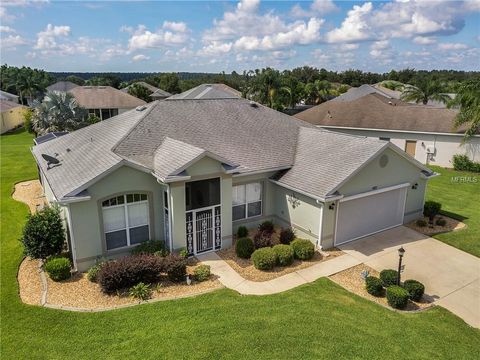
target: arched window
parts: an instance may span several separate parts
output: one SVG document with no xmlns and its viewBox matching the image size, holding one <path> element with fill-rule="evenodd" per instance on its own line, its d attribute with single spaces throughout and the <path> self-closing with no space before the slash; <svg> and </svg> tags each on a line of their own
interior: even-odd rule
<svg viewBox="0 0 480 360">
<path fill-rule="evenodd" d="M 120 195 L 102 201 L 102 207 L 104 231 L 106 240 L 106 246 L 107 250 L 111 250 L 135 245 L 150 239 L 149 212 L 148 194 L 138 193 L 128 193 Z"/>
</svg>

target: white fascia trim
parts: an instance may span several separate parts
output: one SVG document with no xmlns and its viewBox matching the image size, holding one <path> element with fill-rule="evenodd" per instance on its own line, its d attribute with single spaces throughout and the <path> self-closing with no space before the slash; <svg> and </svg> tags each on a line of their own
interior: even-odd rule
<svg viewBox="0 0 480 360">
<path fill-rule="evenodd" d="M 422 179 L 430 180 L 429 179 L 442 175 L 439 173 L 434 172 L 432 175 L 428 176 L 426 176 L 426 175 L 422 173 L 420 176 Z"/>
<path fill-rule="evenodd" d="M 297 192 L 308 197 L 316 200 L 319 202 L 323 203 L 337 200 L 343 198 L 343 195 L 334 196 L 322 197 L 317 196 L 288 185 L 284 184 L 272 179 L 267 179 L 271 182 L 279 186 L 295 192 Z"/>
<path fill-rule="evenodd" d="M 204 150 L 204 151 L 194 158 L 167 176 L 176 176 L 184 171 L 189 167 L 195 163 L 206 157 L 208 157 L 212 159 L 221 163 L 224 163 L 230 166 L 236 166 L 238 165 L 233 163 L 228 160 L 214 154 L 208 151 Z"/>
<path fill-rule="evenodd" d="M 432 135 L 436 135 L 455 136 L 464 137 L 464 134 L 458 133 L 454 133 L 432 132 L 421 131 L 399 130 L 386 129 L 374 128 L 351 127 L 325 125 L 316 125 L 316 127 L 332 129 L 358 130 L 373 131 L 377 131 L 397 133 L 407 133 Z M 474 135 L 471 137 L 479 137 L 480 139 L 480 135 Z"/>
<path fill-rule="evenodd" d="M 261 170 L 253 171 L 248 171 L 235 174 L 235 173 L 231 176 L 236 177 L 240 177 L 244 176 L 255 175 L 265 173 L 278 171 L 287 170 L 292 168 L 292 166 L 281 166 L 283 167 L 279 167 Z"/>
<path fill-rule="evenodd" d="M 383 188 L 365 192 L 353 195 L 343 197 L 340 201 L 340 202 L 344 202 L 361 198 L 378 194 L 386 192 L 404 188 L 408 187 L 412 184 L 408 183 L 404 183 L 400 184 Z"/>
<path fill-rule="evenodd" d="M 175 176 L 169 177 L 171 176 L 164 178 L 160 177 L 153 172 L 150 174 L 156 178 L 158 182 L 160 182 L 164 184 L 167 184 L 180 181 L 187 181 L 191 179 L 191 176 Z"/>
<path fill-rule="evenodd" d="M 81 202 L 91 200 L 91 196 L 84 196 L 80 197 L 76 197 L 66 198 L 65 197 L 61 199 L 61 200 L 57 202 L 62 205 L 67 205 L 73 203 Z"/>
</svg>

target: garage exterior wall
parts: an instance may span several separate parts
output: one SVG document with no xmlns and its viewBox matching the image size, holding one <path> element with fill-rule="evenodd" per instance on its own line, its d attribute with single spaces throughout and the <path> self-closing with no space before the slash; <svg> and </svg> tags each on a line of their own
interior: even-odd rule
<svg viewBox="0 0 480 360">
<path fill-rule="evenodd" d="M 390 142 L 398 147 L 402 150 L 405 150 L 406 140 L 416 140 L 415 159 L 424 164 L 427 164 L 427 146 L 435 147 L 435 154 L 428 160 L 428 164 L 446 167 L 453 167 L 452 162 L 453 155 L 458 154 L 465 154 L 473 161 L 480 161 L 480 136 L 475 136 L 464 145 L 460 144 L 464 136 L 460 134 L 445 135 L 439 134 L 439 135 L 424 133 L 398 132 L 375 130 L 349 129 L 327 127 L 331 130 L 357 135 L 365 136 L 373 138 L 390 138 Z"/>
<path fill-rule="evenodd" d="M 84 271 L 94 264 L 97 257 L 113 257 L 127 255 L 130 249 L 121 249 L 108 252 L 105 250 L 101 208 L 100 202 L 106 198 L 128 192 L 145 192 L 149 195 L 150 215 L 150 230 L 154 240 L 164 240 L 163 207 L 163 191 L 165 187 L 161 184 L 150 174 L 125 166 L 115 171 L 91 186 L 88 190 L 91 200 L 73 203 L 69 204 L 70 210 L 71 227 L 74 239 L 78 271 Z"/>
</svg>

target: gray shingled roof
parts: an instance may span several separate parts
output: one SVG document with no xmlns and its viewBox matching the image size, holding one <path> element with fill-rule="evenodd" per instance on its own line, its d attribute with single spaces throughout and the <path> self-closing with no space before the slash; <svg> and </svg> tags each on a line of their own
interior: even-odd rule
<svg viewBox="0 0 480 360">
<path fill-rule="evenodd" d="M 368 84 L 364 84 L 359 87 L 355 87 L 351 88 L 345 93 L 329 101 L 338 102 L 353 101 L 358 99 L 366 95 L 371 94 L 378 94 L 383 96 L 387 98 L 391 98 L 391 96 L 384 92 Z"/>
<path fill-rule="evenodd" d="M 293 167 L 282 175 L 275 178 L 278 183 L 297 189 L 321 198 L 331 195 L 342 181 L 347 178 L 380 150 L 388 146 L 386 142 L 364 137 L 342 134 L 320 129 L 301 128 L 298 139 L 297 149 Z"/>
<path fill-rule="evenodd" d="M 49 92 L 57 91 L 60 92 L 67 92 L 73 89 L 74 88 L 80 86 L 70 81 L 59 81 L 47 87 L 46 90 Z"/>
<path fill-rule="evenodd" d="M 203 84 L 184 92 L 180 94 L 173 95 L 167 99 L 170 100 L 200 100 L 223 99 L 234 99 L 239 98 L 241 94 L 236 90 L 231 88 L 226 85 L 222 84 Z"/>
<path fill-rule="evenodd" d="M 125 93 L 128 93 L 129 88 L 134 84 L 138 84 L 146 88 L 150 91 L 151 91 L 150 97 L 155 100 L 160 99 L 164 99 L 171 96 L 172 94 L 166 91 L 156 87 L 143 81 L 138 81 L 124 88 L 123 88 L 119 90 Z"/>
</svg>

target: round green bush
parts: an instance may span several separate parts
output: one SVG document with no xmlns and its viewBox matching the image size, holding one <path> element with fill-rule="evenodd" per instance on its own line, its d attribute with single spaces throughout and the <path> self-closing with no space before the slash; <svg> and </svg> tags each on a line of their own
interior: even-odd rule
<svg viewBox="0 0 480 360">
<path fill-rule="evenodd" d="M 403 284 L 404 289 L 409 293 L 410 299 L 417 302 L 421 300 L 424 293 L 425 288 L 423 284 L 415 280 L 409 279 L 411 280 L 406 280 Z"/>
<path fill-rule="evenodd" d="M 441 208 L 441 204 L 437 202 L 433 201 L 426 201 L 424 205 L 424 215 L 428 217 L 431 223 L 433 223 L 433 220 L 436 215 L 440 212 Z"/>
<path fill-rule="evenodd" d="M 385 269 L 387 270 L 382 270 L 380 273 L 380 278 L 384 287 L 387 288 L 390 286 L 395 285 L 397 284 L 398 272 L 395 270 L 389 269 Z"/>
<path fill-rule="evenodd" d="M 365 280 L 367 292 L 372 295 L 378 297 L 382 296 L 384 292 L 382 284 L 382 282 L 379 278 L 372 276 L 368 276 Z"/>
<path fill-rule="evenodd" d="M 210 266 L 208 265 L 203 264 L 195 268 L 194 273 L 194 279 L 200 282 L 205 281 L 209 279 L 211 273 L 210 270 Z"/>
<path fill-rule="evenodd" d="M 64 257 L 54 257 L 56 258 L 51 258 L 45 263 L 44 268 L 52 280 L 57 281 L 61 281 L 70 278 L 71 274 L 70 270 L 71 268 L 71 264 L 69 259 Z"/>
<path fill-rule="evenodd" d="M 292 248 L 294 253 L 294 257 L 297 259 L 304 260 L 308 260 L 310 259 L 314 256 L 315 248 L 314 244 L 308 240 L 302 239 L 297 239 L 293 241 L 292 241 L 290 245 Z"/>
<path fill-rule="evenodd" d="M 248 259 L 250 258 L 255 249 L 254 246 L 253 240 L 247 237 L 245 237 L 237 239 L 235 247 L 236 255 L 241 258 Z"/>
<path fill-rule="evenodd" d="M 445 226 L 447 222 L 446 221 L 446 220 L 442 218 L 438 218 L 435 223 L 436 225 L 441 226 Z"/>
<path fill-rule="evenodd" d="M 277 257 L 277 264 L 281 266 L 287 266 L 292 264 L 294 259 L 294 255 L 292 247 L 288 245 L 283 244 L 280 244 L 276 245 L 272 248 L 275 253 Z"/>
<path fill-rule="evenodd" d="M 426 221 L 422 219 L 418 219 L 416 222 L 416 225 L 419 227 L 425 227 L 427 226 L 427 222 Z"/>
<path fill-rule="evenodd" d="M 87 275 L 87 279 L 91 282 L 92 282 L 96 283 L 98 279 L 98 275 L 100 271 L 103 264 L 104 263 L 97 263 L 88 270 Z"/>
<path fill-rule="evenodd" d="M 260 270 L 269 270 L 273 269 L 277 262 L 277 258 L 276 254 L 272 248 L 266 247 L 258 249 L 253 253 L 251 258 L 255 267 Z"/>
<path fill-rule="evenodd" d="M 407 306 L 409 297 L 409 295 L 408 291 L 401 287 L 396 285 L 392 285 L 386 289 L 386 295 L 388 303 L 388 304 L 394 308 L 399 309 L 403 309 Z"/>
<path fill-rule="evenodd" d="M 241 238 L 248 237 L 248 231 L 247 227 L 243 226 L 239 226 L 237 230 L 237 238 Z"/>
</svg>

